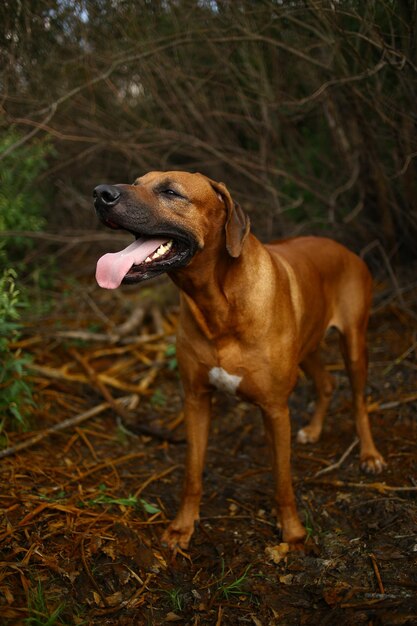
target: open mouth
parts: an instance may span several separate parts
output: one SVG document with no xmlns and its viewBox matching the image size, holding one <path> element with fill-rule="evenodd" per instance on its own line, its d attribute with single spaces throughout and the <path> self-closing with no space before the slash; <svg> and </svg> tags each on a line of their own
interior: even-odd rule
<svg viewBox="0 0 417 626">
<path fill-rule="evenodd" d="M 134 233 L 136 240 L 120 252 L 104 254 L 97 262 L 96 279 L 101 288 L 114 289 L 122 284 L 132 284 L 152 278 L 164 272 L 168 272 L 174 269 L 185 266 L 193 255 L 196 249 L 196 243 L 187 233 L 177 232 L 170 234 L 165 234 L 161 232 L 153 235 Z M 118 227 L 112 224 L 112 228 Z"/>
</svg>

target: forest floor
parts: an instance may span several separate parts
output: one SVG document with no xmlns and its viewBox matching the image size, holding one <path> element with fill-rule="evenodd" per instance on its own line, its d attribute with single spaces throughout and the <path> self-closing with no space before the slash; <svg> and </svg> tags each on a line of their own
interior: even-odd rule
<svg viewBox="0 0 417 626">
<path fill-rule="evenodd" d="M 161 534 L 179 505 L 185 450 L 181 396 L 174 343 L 177 308 L 175 296 L 167 280 L 135 289 L 126 287 L 111 294 L 89 284 L 88 289 L 68 282 L 49 313 L 28 322 L 19 346 L 33 355 L 31 380 L 36 403 L 29 433 L 9 433 L 8 446 L 15 446 L 40 433 L 41 440 L 0 460 L 0 624 L 132 625 L 173 623 L 194 625 L 271 624 L 405 625 L 417 624 L 417 359 L 416 286 L 411 276 L 402 290 L 380 285 L 368 335 L 370 363 L 368 397 L 375 440 L 389 466 L 377 478 L 360 473 L 352 416 L 348 383 L 335 334 L 326 338 L 325 359 L 338 384 L 321 441 L 306 447 L 295 442 L 295 433 L 312 411 L 312 385 L 301 378 L 291 400 L 293 427 L 293 477 L 300 514 L 309 532 L 309 548 L 303 553 L 287 553 L 275 523 L 272 500 L 273 484 L 259 411 L 250 404 L 218 394 L 215 399 L 200 521 L 188 551 L 173 556 L 161 543 Z M 52 435 L 44 430 L 81 414 L 79 421 Z M 349 452 L 337 468 L 330 467 Z"/>
</svg>

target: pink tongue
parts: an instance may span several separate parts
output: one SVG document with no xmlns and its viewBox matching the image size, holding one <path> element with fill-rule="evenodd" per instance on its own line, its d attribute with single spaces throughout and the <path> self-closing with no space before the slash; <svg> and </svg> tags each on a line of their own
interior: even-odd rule
<svg viewBox="0 0 417 626">
<path fill-rule="evenodd" d="M 107 253 L 98 260 L 96 270 L 96 279 L 100 287 L 110 289 L 114 289 L 120 286 L 123 279 L 133 265 L 137 265 L 141 263 L 150 255 L 157 250 L 160 245 L 165 243 L 170 240 L 164 239 L 138 239 L 127 247 L 119 252 L 113 253 Z"/>
</svg>

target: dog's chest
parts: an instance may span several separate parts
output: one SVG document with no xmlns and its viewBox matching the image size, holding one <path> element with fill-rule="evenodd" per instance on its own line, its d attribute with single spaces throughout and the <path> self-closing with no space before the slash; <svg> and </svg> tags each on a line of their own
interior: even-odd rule
<svg viewBox="0 0 417 626">
<path fill-rule="evenodd" d="M 217 343 L 215 353 L 215 360 L 210 363 L 207 375 L 210 384 L 218 390 L 232 394 L 240 393 L 244 384 L 245 372 L 243 365 L 245 359 L 241 344 L 233 339 L 226 341 Z"/>
<path fill-rule="evenodd" d="M 239 385 L 242 381 L 242 377 L 234 374 L 231 374 L 222 367 L 212 367 L 209 371 L 208 376 L 210 384 L 219 390 L 225 392 L 233 394 L 237 392 Z"/>
</svg>

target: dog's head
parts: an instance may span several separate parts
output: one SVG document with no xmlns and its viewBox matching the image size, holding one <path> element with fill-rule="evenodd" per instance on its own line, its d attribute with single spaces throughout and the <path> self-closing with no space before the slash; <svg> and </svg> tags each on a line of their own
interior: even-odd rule
<svg viewBox="0 0 417 626">
<path fill-rule="evenodd" d="M 225 185 L 211 180 L 202 174 L 172 171 L 168 172 L 151 172 L 137 179 L 133 185 L 100 185 L 94 189 L 94 204 L 98 215 L 103 223 L 110 228 L 127 230 L 135 237 L 135 241 L 122 252 L 107 254 L 100 258 L 97 265 L 96 278 L 101 287 L 116 288 L 122 283 L 129 284 L 143 281 L 165 272 L 170 272 L 189 264 L 198 253 L 210 246 L 224 241 L 225 250 L 232 257 L 238 257 L 249 230 L 249 219 L 232 199 Z"/>
</svg>

